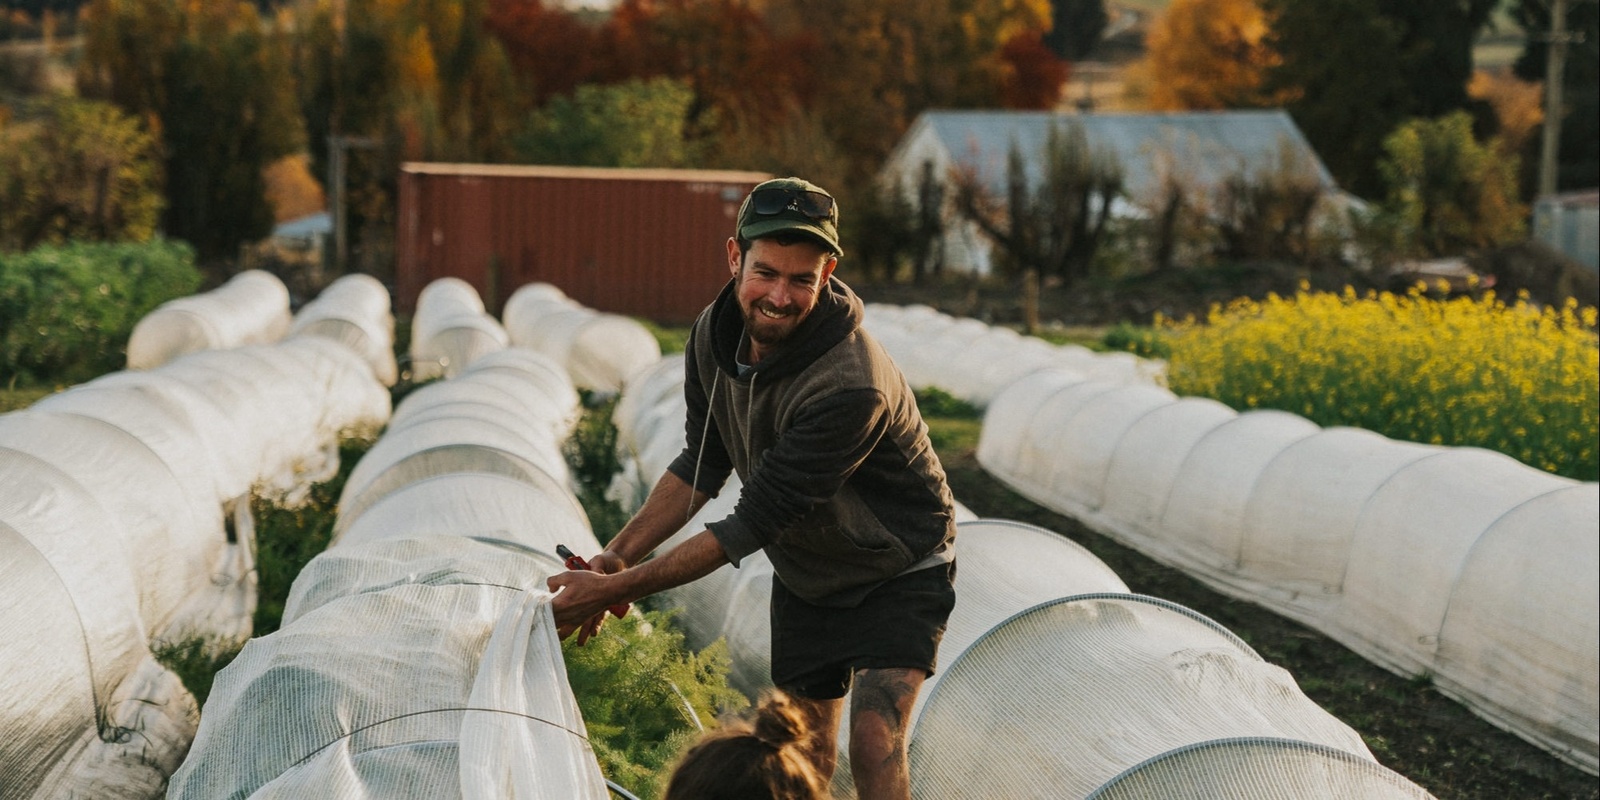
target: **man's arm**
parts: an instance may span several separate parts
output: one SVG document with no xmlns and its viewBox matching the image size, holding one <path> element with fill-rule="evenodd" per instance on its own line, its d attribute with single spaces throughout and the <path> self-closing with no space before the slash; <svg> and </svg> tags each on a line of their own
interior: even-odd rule
<svg viewBox="0 0 1600 800">
<path fill-rule="evenodd" d="M 604 612 L 611 605 L 633 602 L 645 596 L 688 583 L 706 575 L 728 562 L 721 545 L 710 531 L 702 531 L 665 554 L 637 566 L 610 574 L 585 571 L 562 572 L 549 578 L 546 584 L 551 592 L 565 588 L 553 600 L 553 610 L 559 634 L 563 639 L 579 625 Z"/>
<path fill-rule="evenodd" d="M 692 489 L 686 481 L 669 471 L 663 474 L 640 509 L 609 544 L 600 558 L 606 559 L 605 569 L 598 564 L 592 565 L 600 572 L 613 573 L 643 560 L 663 542 L 683 527 L 710 499 L 709 495 Z M 607 556 L 619 559 L 621 563 L 613 563 Z"/>
<path fill-rule="evenodd" d="M 690 487 L 688 483 L 671 472 L 667 472 L 659 480 L 638 512 L 628 522 L 603 552 L 588 560 L 589 571 L 606 575 L 619 573 L 647 557 L 664 541 L 684 526 L 709 500 L 709 496 Z M 583 630 L 578 639 L 580 646 L 597 633 L 604 619 L 605 607 L 582 621 Z M 554 608 L 558 619 L 566 619 L 569 615 L 566 609 L 577 604 L 578 595 L 572 588 L 555 599 Z M 565 625 L 557 625 L 563 639 L 572 629 Z M 553 592 L 558 584 L 553 577 L 548 586 Z M 569 585 L 572 579 L 563 577 L 559 585 Z"/>
</svg>

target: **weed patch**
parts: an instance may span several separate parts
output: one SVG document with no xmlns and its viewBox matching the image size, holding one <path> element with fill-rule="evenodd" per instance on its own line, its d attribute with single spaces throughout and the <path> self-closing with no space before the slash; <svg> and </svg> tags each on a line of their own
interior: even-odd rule
<svg viewBox="0 0 1600 800">
<path fill-rule="evenodd" d="M 335 477 L 312 487 L 310 501 L 300 508 L 288 509 L 258 498 L 252 498 L 252 513 L 255 520 L 256 564 L 259 593 L 253 623 L 255 637 L 263 636 L 279 629 L 288 594 L 294 580 L 309 561 L 329 546 L 337 516 L 337 504 L 344 485 L 355 465 L 373 443 L 363 440 L 346 440 L 340 446 L 340 469 Z"/>
</svg>

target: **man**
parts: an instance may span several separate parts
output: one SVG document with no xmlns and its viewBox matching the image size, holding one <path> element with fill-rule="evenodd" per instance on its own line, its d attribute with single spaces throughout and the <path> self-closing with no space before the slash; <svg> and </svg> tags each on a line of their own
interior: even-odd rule
<svg viewBox="0 0 1600 800">
<path fill-rule="evenodd" d="M 951 494 L 911 391 L 885 351 L 860 326 L 864 305 L 846 285 L 832 276 L 839 256 L 837 203 L 825 190 L 795 177 L 762 182 L 745 198 L 726 251 L 732 280 L 693 325 L 686 347 L 687 442 L 636 514 L 586 572 L 566 572 L 550 578 L 556 621 L 564 636 L 581 625 L 580 643 L 595 632 L 605 608 L 686 583 L 762 549 L 775 567 L 771 606 L 773 683 L 794 697 L 813 730 L 809 748 L 824 779 L 832 775 L 842 699 L 853 686 L 850 731 L 851 770 L 861 798 L 910 798 L 906 733 L 913 701 L 935 666 L 937 647 L 954 602 L 954 515 Z M 744 485 L 733 514 L 650 561 L 643 560 L 714 497 L 734 470 Z"/>
</svg>

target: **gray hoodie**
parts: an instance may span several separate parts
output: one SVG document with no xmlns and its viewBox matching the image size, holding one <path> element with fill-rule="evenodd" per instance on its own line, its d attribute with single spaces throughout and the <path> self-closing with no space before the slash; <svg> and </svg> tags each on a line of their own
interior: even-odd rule
<svg viewBox="0 0 1600 800">
<path fill-rule="evenodd" d="M 795 594 L 819 606 L 853 607 L 873 588 L 898 575 L 951 561 L 956 530 L 951 493 L 908 384 L 883 348 L 861 326 L 863 304 L 843 282 L 833 277 L 820 293 L 816 308 L 783 344 L 742 375 L 735 361 L 746 333 L 731 281 L 692 326 L 686 350 L 687 443 L 668 470 L 713 497 L 736 469 L 744 486 L 732 515 L 708 526 L 734 564 L 757 550 L 765 550 L 779 579 Z"/>
</svg>

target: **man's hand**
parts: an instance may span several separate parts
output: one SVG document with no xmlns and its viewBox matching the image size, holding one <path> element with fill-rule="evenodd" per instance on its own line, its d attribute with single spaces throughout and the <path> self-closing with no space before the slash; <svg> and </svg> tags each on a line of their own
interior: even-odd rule
<svg viewBox="0 0 1600 800">
<path fill-rule="evenodd" d="M 603 574 L 614 574 L 623 570 L 629 566 L 619 555 L 608 549 L 597 555 L 588 562 L 589 570 Z"/>
<path fill-rule="evenodd" d="M 559 638 L 564 639 L 575 630 L 580 630 L 577 643 L 580 647 L 599 631 L 608 607 L 617 604 L 610 586 L 602 576 L 613 574 L 626 568 L 627 564 L 613 552 L 605 551 L 588 562 L 589 571 L 569 571 L 552 576 L 547 581 L 547 586 L 552 593 L 566 586 L 554 599 L 552 605 Z"/>
</svg>

